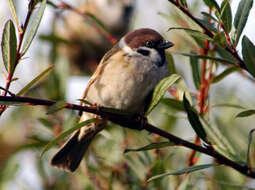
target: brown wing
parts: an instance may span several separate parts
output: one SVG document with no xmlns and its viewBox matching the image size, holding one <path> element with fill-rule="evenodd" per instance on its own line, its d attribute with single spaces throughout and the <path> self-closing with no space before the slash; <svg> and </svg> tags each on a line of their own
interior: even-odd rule
<svg viewBox="0 0 255 190">
<path fill-rule="evenodd" d="M 109 58 L 120 50 L 118 43 L 117 44 L 113 46 L 113 48 L 106 53 L 100 62 L 96 70 L 90 79 L 86 88 L 83 94 L 82 99 L 85 99 L 87 95 L 89 89 L 92 84 L 97 80 L 101 73 L 103 69 L 107 64 L 108 62 L 109 64 Z"/>
</svg>

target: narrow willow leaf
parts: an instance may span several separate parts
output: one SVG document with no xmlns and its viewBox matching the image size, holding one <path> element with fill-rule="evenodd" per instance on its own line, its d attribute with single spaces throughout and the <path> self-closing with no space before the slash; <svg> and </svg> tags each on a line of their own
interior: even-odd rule
<svg viewBox="0 0 255 190">
<path fill-rule="evenodd" d="M 184 106 L 182 101 L 170 98 L 162 98 L 161 102 L 166 105 L 175 109 L 179 111 L 185 111 Z"/>
<path fill-rule="evenodd" d="M 220 46 L 216 46 L 216 53 L 218 54 L 223 58 L 227 60 L 229 60 L 229 62 L 233 63 L 237 62 L 236 61 L 231 54 L 222 47 Z"/>
<path fill-rule="evenodd" d="M 35 36 L 37 31 L 46 7 L 47 0 L 42 0 L 41 4 L 38 10 L 35 14 L 35 15 L 34 19 L 30 22 L 29 23 L 30 30 L 26 30 L 25 33 L 26 38 L 25 39 L 23 44 L 22 45 L 22 51 L 21 51 L 23 55 L 25 54 L 29 47 L 32 41 Z"/>
<path fill-rule="evenodd" d="M 15 7 L 13 3 L 13 0 L 7 0 L 7 2 L 9 6 L 11 13 L 16 23 L 16 26 L 19 27 L 19 25 L 16 12 Z"/>
<path fill-rule="evenodd" d="M 241 112 L 236 115 L 236 118 L 241 117 L 247 117 L 255 114 L 255 110 L 253 109 L 249 109 L 251 110 L 246 110 Z"/>
<path fill-rule="evenodd" d="M 164 142 L 154 143 L 152 143 L 150 144 L 140 148 L 133 148 L 135 149 L 128 148 L 124 150 L 124 153 L 127 153 L 131 151 L 145 151 L 154 149 L 161 148 L 169 146 L 174 146 L 175 144 L 175 143 L 167 141 Z"/>
<path fill-rule="evenodd" d="M 191 56 L 190 59 L 190 63 L 192 70 L 192 76 L 194 84 L 197 90 L 198 88 L 199 90 L 201 83 L 201 81 L 200 72 L 198 58 L 194 57 Z"/>
<path fill-rule="evenodd" d="M 181 5 L 186 8 L 188 8 L 188 4 L 187 4 L 186 0 L 180 0 Z"/>
<path fill-rule="evenodd" d="M 161 80 L 157 86 L 155 88 L 153 92 L 152 99 L 152 100 L 147 110 L 145 115 L 148 115 L 159 102 L 164 95 L 168 88 L 172 85 L 179 79 L 181 78 L 181 76 L 176 74 L 173 74 Z"/>
<path fill-rule="evenodd" d="M 239 41 L 240 37 L 245 26 L 251 9 L 253 4 L 253 0 L 241 0 L 239 3 L 238 7 L 234 20 L 234 24 L 236 31 L 235 29 L 234 39 L 235 45 L 237 45 Z"/>
<path fill-rule="evenodd" d="M 188 176 L 185 176 L 184 181 L 183 179 L 178 187 L 178 190 L 187 190 L 188 188 L 188 186 L 190 182 L 190 175 L 186 175 Z"/>
<path fill-rule="evenodd" d="M 27 91 L 28 91 L 30 87 L 31 87 L 37 82 L 41 79 L 47 74 L 54 68 L 54 65 L 51 66 L 46 69 L 41 73 L 37 76 L 23 88 L 17 93 L 18 96 L 22 95 Z"/>
<path fill-rule="evenodd" d="M 221 73 L 212 79 L 211 83 L 215 83 L 219 82 L 225 78 L 232 73 L 236 71 L 239 71 L 240 69 L 240 67 L 235 66 L 231 66 L 233 67 L 230 67 L 225 70 Z"/>
<path fill-rule="evenodd" d="M 76 99 L 82 103 L 84 103 L 86 106 L 86 104 L 92 106 L 93 104 L 86 100 L 82 99 Z"/>
<path fill-rule="evenodd" d="M 229 0 L 224 0 L 221 5 L 221 19 L 222 21 L 226 32 L 229 33 L 231 31 L 232 25 L 232 15 L 231 6 L 230 8 Z"/>
<path fill-rule="evenodd" d="M 184 53 L 176 52 L 176 54 L 179 54 L 185 56 L 194 57 L 200 59 L 207 59 L 212 60 L 223 63 L 228 64 L 234 64 L 236 63 L 232 61 L 234 60 L 228 59 L 230 60 L 223 58 L 215 57 L 203 55 L 196 54 L 190 53 Z"/>
<path fill-rule="evenodd" d="M 25 103 L 23 102 L 7 101 L 0 101 L 0 105 L 9 105 L 7 106 L 12 105 L 14 106 L 19 105 L 25 105 Z"/>
<path fill-rule="evenodd" d="M 165 173 L 158 175 L 152 177 L 147 180 L 149 182 L 156 179 L 164 177 L 171 175 L 180 175 L 188 173 L 193 172 L 204 169 L 216 166 L 215 164 L 203 164 L 205 165 L 201 165 L 191 166 L 191 167 L 176 171 L 170 172 Z"/>
<path fill-rule="evenodd" d="M 219 32 L 215 34 L 213 39 L 215 44 L 219 45 L 220 47 L 222 45 L 223 47 L 226 42 L 226 38 L 224 32 Z"/>
<path fill-rule="evenodd" d="M 249 73 L 254 77 L 255 77 L 255 47 L 252 42 L 251 42 L 247 36 L 244 36 L 242 40 L 242 53 L 244 60 L 244 62 L 247 68 Z"/>
<path fill-rule="evenodd" d="M 208 20 L 205 20 L 198 18 L 195 19 L 197 20 L 207 28 L 210 30 L 211 30 L 212 33 L 216 33 L 217 31 L 217 29 L 216 29 L 214 24 L 212 23 L 208 23 Z"/>
<path fill-rule="evenodd" d="M 183 30 L 188 33 L 188 34 L 192 36 L 199 37 L 201 39 L 213 41 L 211 40 L 214 40 L 207 35 L 197 30 L 189 29 L 190 28 L 176 27 L 172 27 L 168 29 L 168 31 L 173 30 Z"/>
<path fill-rule="evenodd" d="M 216 22 L 218 22 L 218 20 L 210 14 L 209 14 L 206 12 L 201 12 L 202 14 L 203 15 L 207 18 L 212 20 Z"/>
<path fill-rule="evenodd" d="M 98 119 L 96 118 L 92 118 L 94 119 L 90 119 L 85 121 L 78 124 L 72 128 L 66 131 L 65 131 L 62 133 L 56 138 L 48 143 L 44 148 L 40 156 L 41 159 L 45 153 L 46 152 L 51 148 L 60 140 L 64 138 L 72 133 L 76 130 L 79 129 L 84 126 L 88 124 L 96 121 Z"/>
<path fill-rule="evenodd" d="M 252 135 L 255 130 L 255 129 L 253 129 L 249 132 L 248 141 L 247 156 L 247 165 L 249 169 L 250 167 L 250 150 L 252 139 Z"/>
<path fill-rule="evenodd" d="M 38 120 L 42 125 L 51 129 L 52 129 L 52 128 L 54 125 L 54 123 L 47 119 L 41 118 L 38 119 Z"/>
<path fill-rule="evenodd" d="M 201 122 L 200 123 L 199 116 L 197 114 L 190 105 L 189 101 L 186 98 L 185 94 L 184 93 L 183 100 L 184 107 L 187 113 L 188 119 L 192 127 L 196 133 L 200 138 L 206 142 L 208 142 L 206 133 Z"/>
<path fill-rule="evenodd" d="M 64 107 L 65 109 L 66 103 L 66 102 L 61 100 L 61 101 L 56 102 L 56 103 L 49 107 L 47 113 L 45 114 L 52 114 L 63 109 Z"/>
<path fill-rule="evenodd" d="M 5 25 L 4 28 L 3 32 L 1 45 L 3 61 L 6 69 L 8 73 L 13 72 L 13 71 L 15 64 L 17 53 L 17 40 L 16 36 L 15 27 L 12 21 L 10 20 L 8 20 Z"/>
<path fill-rule="evenodd" d="M 239 105 L 233 104 L 214 104 L 216 105 L 212 105 L 211 108 L 220 107 L 227 107 L 241 109 L 245 109 L 245 107 Z"/>
<path fill-rule="evenodd" d="M 177 73 L 176 72 L 176 69 L 174 61 L 172 54 L 168 53 L 166 53 L 166 58 L 168 65 L 170 75 L 173 74 Z"/>
<path fill-rule="evenodd" d="M 214 0 L 203 0 L 206 5 L 210 8 L 215 8 L 216 10 L 216 11 L 220 12 L 220 8 L 216 1 Z"/>
</svg>

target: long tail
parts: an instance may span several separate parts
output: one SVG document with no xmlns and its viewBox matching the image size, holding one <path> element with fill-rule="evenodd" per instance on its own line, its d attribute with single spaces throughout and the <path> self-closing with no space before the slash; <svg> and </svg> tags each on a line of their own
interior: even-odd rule
<svg viewBox="0 0 255 190">
<path fill-rule="evenodd" d="M 74 132 L 70 138 L 68 140 L 53 157 L 51 160 L 51 165 L 55 166 L 59 168 L 62 168 L 68 171 L 73 172 L 77 169 L 82 159 L 93 139 L 96 135 L 98 133 L 104 128 L 106 121 L 100 119 L 94 123 L 89 124 L 91 125 L 85 126 L 79 130 Z"/>
</svg>

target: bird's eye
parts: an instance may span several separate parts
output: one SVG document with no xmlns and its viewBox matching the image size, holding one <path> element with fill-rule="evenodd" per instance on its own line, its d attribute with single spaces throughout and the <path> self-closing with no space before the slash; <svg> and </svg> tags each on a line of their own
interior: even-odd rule
<svg viewBox="0 0 255 190">
<path fill-rule="evenodd" d="M 150 41 L 147 41 L 145 45 L 147 45 L 145 46 L 151 48 L 155 45 L 154 44 L 153 42 L 149 40 Z"/>
</svg>

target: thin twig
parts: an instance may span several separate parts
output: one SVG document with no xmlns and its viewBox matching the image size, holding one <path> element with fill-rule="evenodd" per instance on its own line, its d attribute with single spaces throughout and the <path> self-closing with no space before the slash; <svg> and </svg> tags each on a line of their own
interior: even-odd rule
<svg viewBox="0 0 255 190">
<path fill-rule="evenodd" d="M 214 38 L 214 34 L 205 26 L 190 13 L 189 10 L 179 5 L 178 4 L 175 0 L 167 0 L 174 5 L 179 9 L 186 15 L 191 19 L 205 31 L 203 32 L 211 38 Z M 237 51 L 235 51 L 233 52 L 231 48 L 227 47 L 224 47 L 226 51 L 227 51 L 238 61 L 237 65 L 241 68 L 247 71 L 247 68 L 243 61 L 238 54 Z"/>
</svg>

